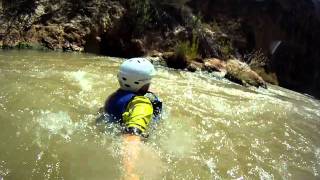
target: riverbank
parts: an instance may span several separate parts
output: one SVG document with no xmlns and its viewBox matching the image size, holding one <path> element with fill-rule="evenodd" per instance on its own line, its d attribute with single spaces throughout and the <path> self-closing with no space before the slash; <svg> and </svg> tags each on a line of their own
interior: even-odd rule
<svg viewBox="0 0 320 180">
<path fill-rule="evenodd" d="M 268 15 L 273 15 L 266 11 L 262 12 L 254 18 L 247 18 L 253 14 L 247 14 L 234 9 L 236 2 L 230 1 L 224 4 L 219 1 L 210 2 L 205 0 L 199 1 L 166 1 L 148 0 L 136 1 L 132 0 L 104 1 L 98 0 L 80 1 L 66 0 L 55 2 L 44 0 L 21 0 L 9 1 L 3 0 L 0 9 L 4 13 L 0 14 L 0 46 L 5 49 L 18 48 L 29 48 L 86 52 L 126 58 L 140 56 L 150 56 L 160 59 L 161 63 L 173 68 L 180 69 L 217 71 L 219 76 L 225 76 L 229 79 L 244 85 L 265 86 L 265 81 L 299 91 L 316 95 L 316 91 L 319 86 L 317 74 L 319 70 L 305 71 L 306 65 L 296 68 L 301 65 L 301 61 L 286 62 L 287 57 L 283 51 L 289 51 L 283 46 L 287 43 L 278 43 L 272 50 L 274 54 L 270 54 L 270 45 L 282 39 L 287 39 L 292 45 L 294 41 L 281 36 L 271 37 L 270 33 L 261 34 L 257 28 L 265 22 L 269 22 Z M 255 8 L 254 15 L 260 9 L 270 9 L 274 7 L 284 7 L 280 0 L 273 4 L 252 2 L 246 2 L 239 5 L 250 11 Z M 266 28 L 262 31 L 269 31 L 286 34 L 279 24 L 273 24 L 270 29 Z M 315 56 L 308 60 L 310 65 L 318 66 Z M 297 52 L 301 50 L 295 45 Z M 289 75 L 297 71 L 296 75 Z M 210 12 L 208 8 L 214 8 Z M 281 8 L 278 13 L 282 13 Z"/>
</svg>

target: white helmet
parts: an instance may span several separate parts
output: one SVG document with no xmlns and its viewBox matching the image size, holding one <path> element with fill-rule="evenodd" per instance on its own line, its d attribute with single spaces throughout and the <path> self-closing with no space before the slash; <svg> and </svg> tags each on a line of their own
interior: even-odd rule
<svg viewBox="0 0 320 180">
<path fill-rule="evenodd" d="M 151 62 L 144 58 L 132 58 L 125 61 L 121 64 L 120 69 L 118 75 L 118 79 L 120 86 L 121 89 L 136 92 L 140 89 L 145 85 L 150 83 L 152 78 L 155 74 L 155 69 Z"/>
</svg>

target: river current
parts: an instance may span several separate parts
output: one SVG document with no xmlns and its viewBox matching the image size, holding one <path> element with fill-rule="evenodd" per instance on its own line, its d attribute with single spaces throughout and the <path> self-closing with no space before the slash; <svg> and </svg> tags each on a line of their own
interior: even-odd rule
<svg viewBox="0 0 320 180">
<path fill-rule="evenodd" d="M 223 79 L 218 79 L 205 72 L 192 73 L 156 66 L 158 72 L 153 81 L 152 88 L 163 100 L 164 108 L 162 121 L 142 146 L 137 169 L 141 179 L 291 179 L 320 179 L 320 102 L 311 97 L 278 87 L 270 85 L 268 89 L 246 88 Z M 118 88 L 116 74 L 122 59 L 83 54 L 29 51 L 0 51 L 0 180 L 30 179 L 35 180 L 51 179 L 80 180 L 121 179 L 123 174 L 121 152 L 122 143 L 118 134 L 103 131 L 95 125 L 98 109 L 102 107 L 107 96 Z"/>
</svg>

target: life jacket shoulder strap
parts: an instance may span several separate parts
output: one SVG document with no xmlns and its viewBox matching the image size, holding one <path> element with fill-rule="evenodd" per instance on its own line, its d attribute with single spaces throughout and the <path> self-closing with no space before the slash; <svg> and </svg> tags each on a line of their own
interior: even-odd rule
<svg viewBox="0 0 320 180">
<path fill-rule="evenodd" d="M 127 91 L 122 91 L 118 90 L 117 92 L 112 95 L 111 96 L 107 101 L 105 107 L 105 112 L 109 114 L 114 120 L 112 121 L 121 121 L 122 119 L 122 115 L 124 112 L 128 104 L 135 96 L 135 94 Z"/>
<path fill-rule="evenodd" d="M 160 119 L 161 114 L 162 110 L 162 102 L 155 94 L 151 92 L 147 92 L 144 96 L 148 98 L 151 102 L 153 107 L 153 114 L 156 119 Z"/>
</svg>

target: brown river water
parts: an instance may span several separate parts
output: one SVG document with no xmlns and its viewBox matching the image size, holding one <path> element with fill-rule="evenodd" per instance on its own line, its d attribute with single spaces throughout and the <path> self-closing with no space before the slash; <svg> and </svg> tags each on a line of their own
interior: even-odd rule
<svg viewBox="0 0 320 180">
<path fill-rule="evenodd" d="M 320 102 L 310 97 L 285 89 L 270 85 L 268 89 L 246 88 L 223 79 L 218 79 L 204 72 L 194 73 L 174 70 L 157 65 L 157 74 L 153 81 L 152 87 L 162 99 L 164 103 L 163 119 L 156 129 L 144 144 L 136 167 L 141 179 L 239 179 L 309 179 L 307 180 L 320 179 Z M 118 134 L 103 130 L 95 125 L 95 119 L 99 108 L 103 106 L 106 97 L 118 88 L 116 76 L 121 59 L 84 54 L 29 51 L 0 51 L 0 180 L 39 180 L 50 179 L 83 180 L 121 179 L 123 175 L 121 152 L 122 143 Z"/>
</svg>

